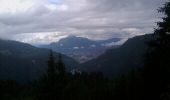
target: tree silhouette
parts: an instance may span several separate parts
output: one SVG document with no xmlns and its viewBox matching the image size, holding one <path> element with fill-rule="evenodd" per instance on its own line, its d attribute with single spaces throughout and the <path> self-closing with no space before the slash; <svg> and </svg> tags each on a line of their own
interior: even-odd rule
<svg viewBox="0 0 170 100">
<path fill-rule="evenodd" d="M 163 7 L 158 10 L 166 16 L 162 18 L 163 21 L 157 23 L 158 27 L 159 28 L 155 29 L 153 36 L 154 40 L 150 42 L 149 43 L 150 49 L 147 54 L 145 61 L 145 65 L 143 73 L 144 89 L 143 91 L 145 99 L 159 99 L 159 100 L 164 98 L 166 93 L 166 95 L 170 93 L 170 88 L 169 90 L 170 82 L 170 78 L 169 80 L 170 74 L 170 35 L 170 1 L 169 1 L 165 3 Z"/>
<path fill-rule="evenodd" d="M 57 69 L 58 74 L 62 74 L 62 75 L 66 73 L 65 66 L 62 60 L 62 57 L 60 53 L 59 55 L 57 65 L 56 69 Z"/>
<path fill-rule="evenodd" d="M 51 50 L 48 62 L 48 67 L 47 72 L 41 79 L 39 83 L 40 83 L 39 87 L 38 88 L 39 92 L 37 98 L 37 99 L 42 100 L 50 100 L 61 99 L 63 89 L 65 86 L 67 81 L 65 80 L 68 78 L 65 78 L 66 76 L 65 68 L 63 67 L 65 67 L 61 57 L 61 56 L 60 54 L 57 61 L 54 56 L 52 51 Z"/>
<path fill-rule="evenodd" d="M 56 71 L 55 68 L 56 67 L 55 60 L 52 50 L 51 52 L 50 50 L 50 54 L 49 58 L 48 63 L 47 76 L 49 77 L 53 77 L 54 76 L 56 72 L 54 71 Z"/>
</svg>

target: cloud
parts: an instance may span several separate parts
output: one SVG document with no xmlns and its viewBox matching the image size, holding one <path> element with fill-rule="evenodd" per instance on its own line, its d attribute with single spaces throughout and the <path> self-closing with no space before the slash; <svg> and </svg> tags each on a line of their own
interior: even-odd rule
<svg viewBox="0 0 170 100">
<path fill-rule="evenodd" d="M 48 44 L 52 42 L 56 42 L 63 38 L 67 37 L 67 35 L 58 35 L 60 34 L 56 32 L 50 33 L 52 32 L 44 32 L 42 33 L 28 33 L 30 34 L 27 33 L 14 35 L 12 38 L 16 39 L 15 40 L 27 43 L 32 43 L 34 45 L 43 45 Z"/>
<path fill-rule="evenodd" d="M 0 7 L 1 5 L 0 12 L 0 37 L 3 38 L 11 39 L 15 40 L 28 42 L 33 44 L 46 43 L 52 42 L 56 40 L 57 41 L 60 37 L 68 35 L 74 35 L 86 37 L 93 39 L 105 39 L 113 37 L 122 37 L 126 38 L 147 33 L 151 33 L 156 26 L 155 22 L 159 21 L 161 15 L 157 14 L 157 9 L 167 0 L 0 0 Z"/>
</svg>

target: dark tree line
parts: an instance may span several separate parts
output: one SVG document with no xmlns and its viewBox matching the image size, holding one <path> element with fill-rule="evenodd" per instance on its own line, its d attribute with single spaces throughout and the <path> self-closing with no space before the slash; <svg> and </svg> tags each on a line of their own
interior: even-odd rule
<svg viewBox="0 0 170 100">
<path fill-rule="evenodd" d="M 170 95 L 170 58 L 170 1 L 166 3 L 165 3 L 163 7 L 159 9 L 159 12 L 164 14 L 165 15 L 162 19 L 163 21 L 157 23 L 158 27 L 153 34 L 154 40 L 149 43 L 149 44 L 151 48 L 148 54 L 147 54 L 145 63 L 143 75 L 144 79 L 144 83 L 146 87 L 147 91 L 146 92 L 146 96 L 147 96 L 151 99 L 164 99 L 168 98 L 170 99 L 168 96 Z"/>
<path fill-rule="evenodd" d="M 159 27 L 155 29 L 153 36 L 153 40 L 148 43 L 150 47 L 146 55 L 143 68 L 135 70 L 131 70 L 129 73 L 113 79 L 108 79 L 101 74 L 96 72 L 92 73 L 80 72 L 71 73 L 66 71 L 65 66 L 62 60 L 62 56 L 61 55 L 56 59 L 51 51 L 48 62 L 48 67 L 47 71 L 38 81 L 33 84 L 25 85 L 21 85 L 14 81 L 0 81 L 0 100 L 170 100 L 170 1 L 167 1 L 163 7 L 159 9 L 159 13 L 160 12 L 164 14 L 163 21 L 157 23 Z"/>
<path fill-rule="evenodd" d="M 153 40 L 146 44 L 150 45 L 149 46 L 148 52 L 146 54 L 143 68 L 135 71 L 130 72 L 129 74 L 124 77 L 120 78 L 120 80 L 117 87 L 119 92 L 118 98 L 121 100 L 121 96 L 124 98 L 122 99 L 135 100 L 170 100 L 170 1 L 169 1 L 165 3 L 164 6 L 159 9 L 159 12 L 165 15 L 162 19 L 163 21 L 157 23 L 158 27 L 159 28 L 156 28 L 153 35 L 152 34 Z"/>
<path fill-rule="evenodd" d="M 102 73 L 92 73 L 78 72 L 72 73 L 66 72 L 65 67 L 65 66 L 62 60 L 61 55 L 60 54 L 57 61 L 51 52 L 48 62 L 48 66 L 47 73 L 45 73 L 38 83 L 36 99 L 39 100 L 104 100 L 112 96 L 112 88 L 109 88 L 112 86 L 109 81 L 109 80 L 103 77 Z"/>
</svg>

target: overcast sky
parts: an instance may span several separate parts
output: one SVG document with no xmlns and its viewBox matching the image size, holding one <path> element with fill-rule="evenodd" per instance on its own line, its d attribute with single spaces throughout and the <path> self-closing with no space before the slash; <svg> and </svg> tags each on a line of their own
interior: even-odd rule
<svg viewBox="0 0 170 100">
<path fill-rule="evenodd" d="M 115 37 L 126 38 L 147 33 L 153 32 L 153 28 L 156 27 L 156 22 L 160 20 L 160 16 L 157 12 L 157 9 L 162 6 L 162 4 L 167 0 L 0 0 L 0 38 L 4 38 L 9 39 L 16 40 L 33 44 L 44 44 L 56 41 L 68 35 L 74 35 L 78 36 L 87 37 L 91 39 L 105 39 Z"/>
</svg>

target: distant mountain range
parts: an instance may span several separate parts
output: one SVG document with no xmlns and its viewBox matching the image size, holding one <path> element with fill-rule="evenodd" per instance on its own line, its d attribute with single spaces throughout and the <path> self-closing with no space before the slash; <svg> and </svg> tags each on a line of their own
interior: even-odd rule
<svg viewBox="0 0 170 100">
<path fill-rule="evenodd" d="M 143 64 L 144 56 L 148 48 L 147 44 L 146 43 L 152 39 L 151 35 L 144 35 L 142 36 L 138 36 L 130 39 L 121 46 L 116 48 L 112 48 L 108 50 L 97 58 L 91 60 L 81 64 L 78 64 L 76 61 L 69 57 L 62 55 L 63 57 L 64 62 L 68 71 L 78 70 L 90 72 L 94 71 L 97 72 L 103 72 L 104 75 L 111 77 L 111 76 L 123 74 L 129 71 L 133 68 L 139 68 L 143 66 Z M 44 49 L 35 47 L 28 44 L 17 42 L 16 41 L 0 40 L 0 79 L 12 79 L 20 81 L 28 81 L 37 79 L 43 73 L 44 73 L 47 67 L 47 61 L 49 56 L 50 50 L 48 49 Z M 71 53 L 76 53 L 81 54 L 82 52 L 86 53 L 90 53 L 89 55 L 97 52 L 101 54 L 103 51 L 101 44 L 103 43 L 107 44 L 108 42 L 103 41 L 99 41 L 97 42 L 91 41 L 85 38 L 73 37 L 68 37 L 68 38 L 60 40 L 59 42 L 51 44 L 51 47 L 54 51 L 55 49 Z M 54 52 L 54 54 L 57 58 L 58 54 Z M 95 47 L 99 49 L 91 49 Z M 119 41 L 119 39 L 118 39 L 114 41 Z M 70 40 L 74 40 L 75 41 L 70 41 Z"/>
<path fill-rule="evenodd" d="M 42 49 L 34 47 L 28 44 L 20 43 L 20 42 L 4 40 L 0 40 L 0 79 L 12 79 L 20 81 L 28 81 L 36 79 L 45 72 L 45 70 L 47 67 L 47 62 L 50 52 L 50 50 L 48 49 Z M 66 66 L 67 70 L 71 71 L 73 68 L 74 70 L 77 65 L 77 62 L 71 58 L 70 58 L 66 56 L 62 55 Z M 57 58 L 58 53 L 54 53 L 54 54 Z"/>
<path fill-rule="evenodd" d="M 52 50 L 66 55 L 73 58 L 79 62 L 81 62 L 79 63 L 85 62 L 97 57 L 98 56 L 105 52 L 105 50 L 106 50 L 111 47 L 116 47 L 120 45 L 119 42 L 120 44 L 121 39 L 119 38 L 112 38 L 112 39 L 96 41 L 81 37 L 71 36 L 67 36 L 69 37 L 64 38 L 57 42 L 52 43 L 49 45 L 44 45 L 39 47 L 45 48 L 52 49 Z"/>
<path fill-rule="evenodd" d="M 116 48 L 108 50 L 103 54 L 97 58 L 90 61 L 86 62 L 82 64 L 80 64 L 80 70 L 83 70 L 89 72 L 95 71 L 102 72 L 107 76 L 119 75 L 125 73 L 129 71 L 133 68 L 139 68 L 143 66 L 143 62 L 145 54 L 148 48 L 147 43 L 148 41 L 152 40 L 152 39 L 151 35 L 144 35 L 142 36 L 138 36 L 130 39 L 121 46 L 118 48 Z"/>
</svg>

